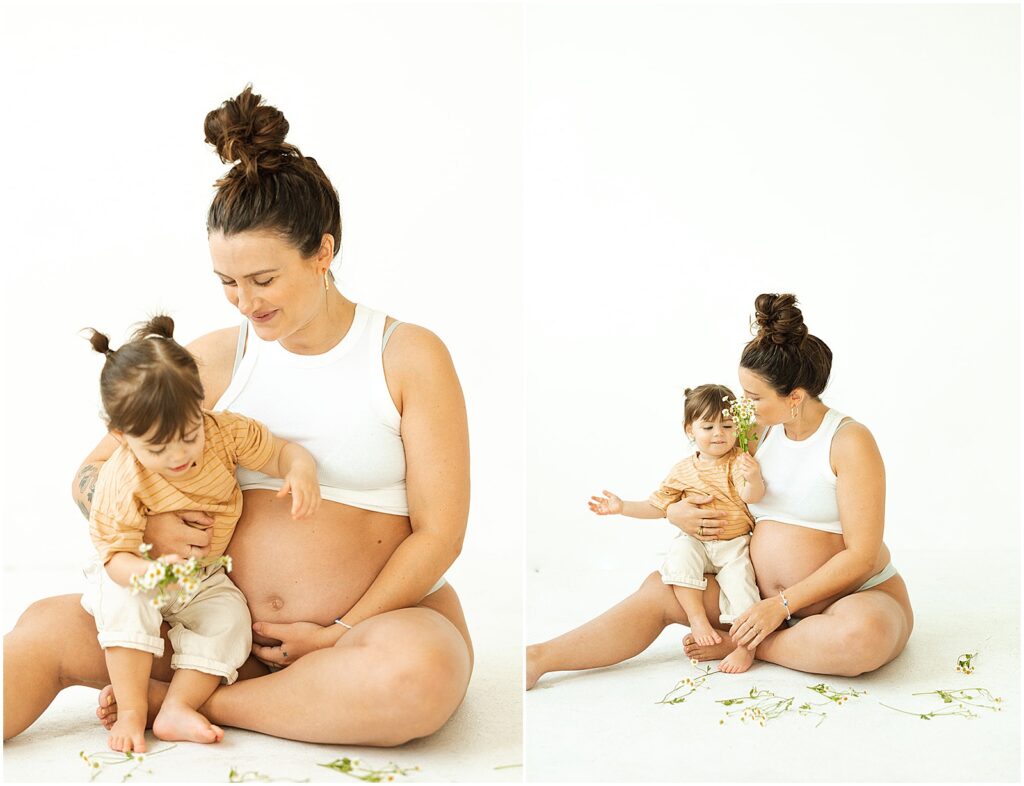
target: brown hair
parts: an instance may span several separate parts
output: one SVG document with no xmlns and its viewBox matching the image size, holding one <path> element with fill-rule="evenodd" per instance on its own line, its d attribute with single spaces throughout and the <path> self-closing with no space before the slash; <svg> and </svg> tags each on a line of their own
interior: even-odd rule
<svg viewBox="0 0 1024 786">
<path fill-rule="evenodd" d="M 100 378 L 101 399 L 109 428 L 139 438 L 147 436 L 152 443 L 165 443 L 183 435 L 201 419 L 204 392 L 194 357 L 173 339 L 174 322 L 168 315 L 157 315 L 138 327 L 131 340 L 115 351 L 110 348 L 108 337 L 91 328 L 91 348 L 107 356 Z"/>
<path fill-rule="evenodd" d="M 207 232 L 219 231 L 228 236 L 251 230 L 273 231 L 286 239 L 306 258 L 313 256 L 320 247 L 324 233 L 333 235 L 335 256 L 341 247 L 341 219 L 338 193 L 314 159 L 302 155 L 298 148 L 284 141 L 290 125 L 279 109 L 262 103 L 261 96 L 253 93 L 250 84 L 241 93 L 207 114 L 204 125 L 205 140 L 214 146 L 223 163 L 238 162 L 216 184 L 217 192 L 208 211 Z"/>
<path fill-rule="evenodd" d="M 715 422 L 723 417 L 723 410 L 728 409 L 730 400 L 734 399 L 732 391 L 725 386 L 713 384 L 705 384 L 693 389 L 687 388 L 684 393 L 685 398 L 684 409 L 684 429 L 690 427 L 695 420 L 702 419 Z"/>
<path fill-rule="evenodd" d="M 786 396 L 797 388 L 803 388 L 811 397 L 818 398 L 828 383 L 832 361 L 832 352 L 822 340 L 810 334 L 804 324 L 801 310 L 796 306 L 797 300 L 794 294 L 760 294 L 755 301 L 757 334 L 745 347 L 739 364 L 766 380 L 780 396 Z"/>
</svg>

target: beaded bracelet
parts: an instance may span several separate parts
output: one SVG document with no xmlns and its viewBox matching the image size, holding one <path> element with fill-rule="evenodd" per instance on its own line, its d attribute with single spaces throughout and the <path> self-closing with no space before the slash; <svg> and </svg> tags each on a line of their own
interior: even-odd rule
<svg viewBox="0 0 1024 786">
<path fill-rule="evenodd" d="M 780 588 L 780 597 L 785 608 L 787 614 L 786 619 L 788 622 L 792 617 L 789 608 L 789 604 L 782 590 Z"/>
</svg>

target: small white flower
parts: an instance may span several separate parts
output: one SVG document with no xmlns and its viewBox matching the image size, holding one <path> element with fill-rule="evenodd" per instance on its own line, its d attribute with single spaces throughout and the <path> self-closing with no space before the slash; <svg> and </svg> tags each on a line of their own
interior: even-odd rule
<svg viewBox="0 0 1024 786">
<path fill-rule="evenodd" d="M 140 553 L 144 555 L 151 551 L 153 547 L 152 544 L 145 543 L 141 543 L 138 549 Z"/>
</svg>

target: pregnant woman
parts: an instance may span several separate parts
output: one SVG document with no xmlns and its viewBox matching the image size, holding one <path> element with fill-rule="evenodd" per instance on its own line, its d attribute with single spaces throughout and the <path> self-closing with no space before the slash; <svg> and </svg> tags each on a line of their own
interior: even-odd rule
<svg viewBox="0 0 1024 786">
<path fill-rule="evenodd" d="M 263 421 L 275 432 L 306 447 L 316 458 L 323 502 L 315 520 L 298 524 L 289 518 L 290 502 L 274 498 L 281 481 L 248 471 L 238 477 L 244 493 L 243 512 L 228 551 L 236 565 L 231 577 L 246 597 L 254 622 L 254 653 L 233 685 L 220 687 L 200 710 L 215 724 L 241 727 L 289 739 L 340 744 L 396 745 L 437 731 L 463 701 L 472 668 L 472 646 L 458 597 L 442 576 L 461 551 L 469 505 L 468 435 L 462 390 L 446 348 L 434 334 L 347 300 L 334 285 L 330 264 L 340 246 L 341 226 L 338 194 L 316 162 L 285 141 L 289 123 L 248 89 L 206 116 L 205 136 L 225 162 L 237 162 L 221 181 L 208 213 L 208 230 L 213 270 L 227 298 L 245 318 L 241 326 L 219 330 L 194 342 L 208 409 L 230 409 Z M 31 725 L 65 686 L 105 687 L 109 681 L 93 621 L 75 595 L 44 599 L 30 606 L 4 641 L 4 738 L 9 738 Z M 211 520 L 199 510 L 150 517 L 144 537 L 156 553 L 201 557 L 208 552 Z M 117 445 L 109 435 L 89 455 L 74 482 L 76 501 L 87 512 L 98 469 Z M 169 646 L 154 663 L 149 703 L 151 715 L 158 709 L 171 676 Z M 108 727 L 116 716 L 116 701 L 108 689 L 101 691 L 99 715 Z"/>
<path fill-rule="evenodd" d="M 758 332 L 741 355 L 739 377 L 745 395 L 755 402 L 759 432 L 756 454 L 767 489 L 763 499 L 749 507 L 756 520 L 749 550 L 762 600 L 737 617 L 720 645 L 700 645 L 689 635 L 684 638 L 684 652 L 697 660 L 721 659 L 739 645 L 756 650 L 756 658 L 811 673 L 854 676 L 880 668 L 902 652 L 913 628 L 913 615 L 905 583 L 894 568 L 883 540 L 885 483 L 882 459 L 869 429 L 832 409 L 819 399 L 831 371 L 831 352 L 823 341 L 809 334 L 793 295 L 761 294 L 755 303 Z M 644 651 L 669 623 L 689 624 L 673 592 L 654 571 L 635 593 L 582 627 L 527 649 L 527 690 L 547 672 L 603 667 L 620 662 Z M 725 514 L 683 500 L 667 509 L 668 519 L 693 538 L 717 540 Z M 703 598 L 709 620 L 719 619 L 718 586 L 711 575 Z"/>
</svg>

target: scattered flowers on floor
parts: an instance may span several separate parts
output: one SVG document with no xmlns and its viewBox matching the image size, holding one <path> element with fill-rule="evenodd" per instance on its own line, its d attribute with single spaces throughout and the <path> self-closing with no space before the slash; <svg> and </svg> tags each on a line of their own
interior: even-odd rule
<svg viewBox="0 0 1024 786">
<path fill-rule="evenodd" d="M 924 720 L 930 720 L 938 717 L 951 716 L 959 716 L 971 719 L 976 719 L 982 716 L 970 708 L 1002 712 L 1002 698 L 994 696 L 987 688 L 969 688 L 953 690 L 938 690 L 911 694 L 915 696 L 934 696 L 942 701 L 943 705 L 940 709 L 924 712 L 915 712 L 902 709 L 879 702 L 884 707 L 901 713 L 919 717 Z"/>
<path fill-rule="evenodd" d="M 172 749 L 177 746 L 172 744 L 164 748 L 146 753 L 103 751 L 87 754 L 83 750 L 79 751 L 78 755 L 91 771 L 90 781 L 94 781 L 107 767 L 134 763 L 133 767 L 123 774 L 121 782 L 128 782 L 149 757 L 158 755 Z M 152 770 L 144 769 L 143 773 L 152 774 Z"/>
<path fill-rule="evenodd" d="M 273 777 L 256 771 L 239 772 L 235 767 L 231 767 L 228 777 L 228 783 L 264 782 L 285 781 L 285 782 L 304 783 L 309 782 L 309 779 L 294 779 Z"/>
<path fill-rule="evenodd" d="M 655 703 L 672 705 L 683 703 L 701 687 L 706 687 L 705 682 L 715 675 L 722 673 L 708 665 L 702 670 L 698 667 L 696 659 L 691 659 L 691 664 L 701 673 L 695 678 L 686 677 L 679 681 L 674 688 L 667 693 L 661 700 Z"/>
<path fill-rule="evenodd" d="M 412 772 L 419 771 L 419 767 L 403 768 L 393 763 L 381 768 L 376 768 L 362 763 L 361 759 L 345 757 L 325 764 L 318 765 L 366 782 L 376 783 L 384 781 L 393 781 L 396 775 L 405 776 Z"/>
<path fill-rule="evenodd" d="M 974 672 L 973 659 L 979 654 L 976 652 L 974 653 L 966 653 L 958 656 L 956 671 L 968 675 Z"/>
</svg>

